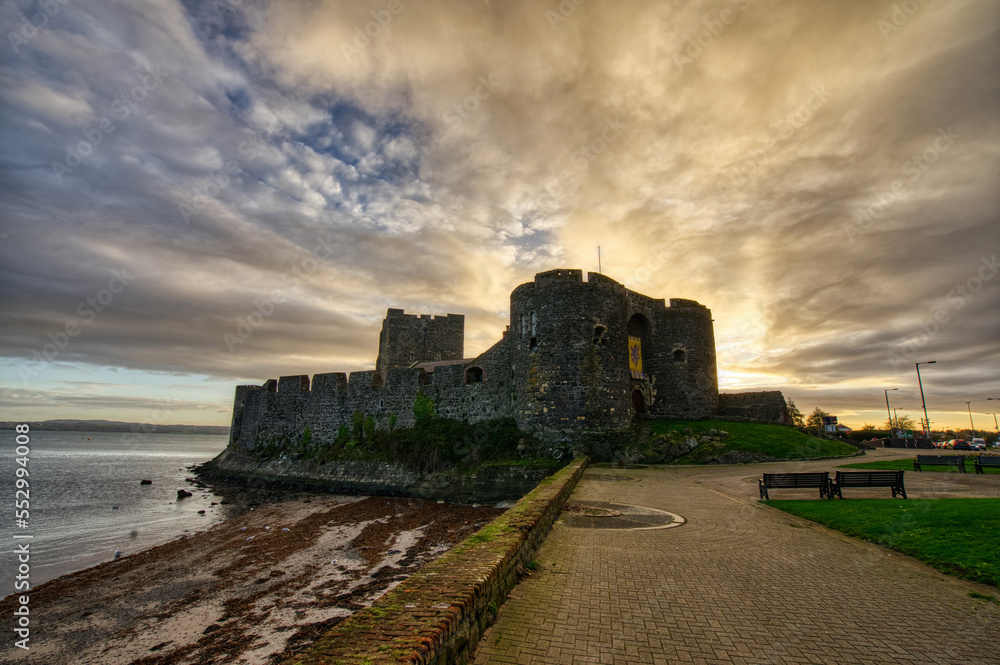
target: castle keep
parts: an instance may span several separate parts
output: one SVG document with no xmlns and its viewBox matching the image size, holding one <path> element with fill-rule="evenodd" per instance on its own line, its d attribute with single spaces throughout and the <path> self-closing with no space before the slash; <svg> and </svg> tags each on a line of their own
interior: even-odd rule
<svg viewBox="0 0 1000 665">
<path fill-rule="evenodd" d="M 464 315 L 411 316 L 398 309 L 389 309 L 381 330 L 375 371 L 319 374 L 286 377 L 236 389 L 230 445 L 251 447 L 268 442 L 299 439 L 308 426 L 314 441 L 334 441 L 342 424 L 350 426 L 355 411 L 373 419 L 379 428 L 413 426 L 413 405 L 418 392 L 433 398 L 438 415 L 473 422 L 509 416 L 525 431 L 551 442 L 568 441 L 583 431 L 623 431 L 638 417 L 704 418 L 721 414 L 740 419 L 783 421 L 784 403 L 780 393 L 760 393 L 719 398 L 713 325 L 710 309 L 692 300 L 656 299 L 638 293 L 601 274 L 576 270 L 554 270 L 537 274 L 533 281 L 518 286 L 510 296 L 510 322 L 501 340 L 476 358 L 464 358 Z"/>
</svg>

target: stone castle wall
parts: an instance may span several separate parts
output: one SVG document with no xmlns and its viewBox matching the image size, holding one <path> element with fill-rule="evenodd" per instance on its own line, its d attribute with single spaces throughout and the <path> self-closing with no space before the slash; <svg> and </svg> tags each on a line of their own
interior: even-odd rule
<svg viewBox="0 0 1000 665">
<path fill-rule="evenodd" d="M 720 394 L 717 415 L 722 418 L 736 421 L 759 422 L 792 425 L 784 395 L 779 391 L 762 391 L 731 394 Z"/>
<path fill-rule="evenodd" d="M 414 423 L 413 404 L 419 392 L 435 400 L 437 413 L 443 417 L 477 422 L 509 414 L 510 393 L 499 392 L 499 382 L 465 383 L 465 365 L 438 367 L 431 375 L 419 368 L 388 369 L 386 381 L 376 371 L 318 374 L 310 381 L 308 376 L 292 376 L 269 382 L 263 386 L 241 386 L 237 388 L 231 432 L 231 446 L 251 447 L 274 442 L 298 441 L 308 426 L 315 442 L 331 442 L 336 439 L 341 425 L 352 426 L 354 412 L 374 419 L 376 427 L 387 430 L 394 421 L 396 427 L 411 427 Z"/>
</svg>

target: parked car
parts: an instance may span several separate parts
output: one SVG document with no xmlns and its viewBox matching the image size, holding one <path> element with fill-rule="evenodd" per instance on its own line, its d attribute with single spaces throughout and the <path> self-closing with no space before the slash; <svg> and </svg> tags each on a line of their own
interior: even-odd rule
<svg viewBox="0 0 1000 665">
<path fill-rule="evenodd" d="M 976 450 L 986 450 L 987 445 L 985 439 L 977 437 L 972 439 L 971 444 Z"/>
<path fill-rule="evenodd" d="M 952 444 L 951 448 L 955 450 L 972 450 L 974 449 L 970 443 L 963 440 L 957 440 Z"/>
</svg>

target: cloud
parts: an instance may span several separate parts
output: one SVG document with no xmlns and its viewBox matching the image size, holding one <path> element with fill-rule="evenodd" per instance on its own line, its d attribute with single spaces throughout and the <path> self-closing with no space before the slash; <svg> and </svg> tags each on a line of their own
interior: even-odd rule
<svg viewBox="0 0 1000 665">
<path fill-rule="evenodd" d="M 0 388 L 0 408 L 12 411 L 23 411 L 27 409 L 55 409 L 59 410 L 72 409 L 88 412 L 105 409 L 111 410 L 166 411 L 199 411 L 217 414 L 229 414 L 229 409 L 217 403 L 158 399 L 117 395 L 69 393 L 27 389 Z"/>
<path fill-rule="evenodd" d="M 748 386 L 768 379 L 834 399 L 821 385 L 863 401 L 870 382 L 892 381 L 918 355 L 950 359 L 948 391 L 984 392 L 1000 367 L 994 327 L 1000 279 L 985 279 L 969 298 L 957 293 L 996 252 L 998 144 L 1000 8 L 979 2 L 927 3 L 903 22 L 888 2 L 791 6 L 738 0 L 699 3 L 584 3 L 572 11 L 556 2 L 454 3 L 440 0 L 383 2 L 134 3 L 73 0 L 3 63 L 0 136 L 9 149 L 0 160 L 1 279 L 8 321 L 0 331 L 3 354 L 15 365 L 29 361 L 106 286 L 112 270 L 129 270 L 136 278 L 75 335 L 47 372 L 88 365 L 203 373 L 224 380 L 260 380 L 282 374 L 367 368 L 374 362 L 379 322 L 387 306 L 430 313 L 465 312 L 469 354 L 484 351 L 503 331 L 509 292 L 536 272 L 556 267 L 595 269 L 598 244 L 605 273 L 650 296 L 697 298 L 713 309 L 724 379 Z M 224 340 L 272 297 L 273 310 L 236 346 Z M 0 10 L 5 24 L 19 26 L 26 15 L 14 4 Z M 938 310 L 949 315 L 931 334 L 926 331 Z"/>
</svg>

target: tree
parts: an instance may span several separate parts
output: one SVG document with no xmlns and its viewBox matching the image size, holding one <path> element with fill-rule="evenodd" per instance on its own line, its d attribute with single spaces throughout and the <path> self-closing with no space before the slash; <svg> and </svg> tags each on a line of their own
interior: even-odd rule
<svg viewBox="0 0 1000 665">
<path fill-rule="evenodd" d="M 810 429 L 823 430 L 823 425 L 822 418 L 832 415 L 818 407 L 817 406 L 808 418 L 806 422 L 806 427 Z"/>
<path fill-rule="evenodd" d="M 888 429 L 895 430 L 895 429 L 904 430 L 913 430 L 918 428 L 914 420 L 910 417 L 904 414 L 896 416 L 894 424 L 887 420 Z"/>
<path fill-rule="evenodd" d="M 859 431 L 866 432 L 872 432 L 876 431 L 876 427 L 874 425 L 867 423 L 865 423 L 860 429 Z"/>
<path fill-rule="evenodd" d="M 787 400 L 787 411 L 793 425 L 797 427 L 801 427 L 804 426 L 804 422 L 803 415 L 792 400 Z"/>
</svg>

